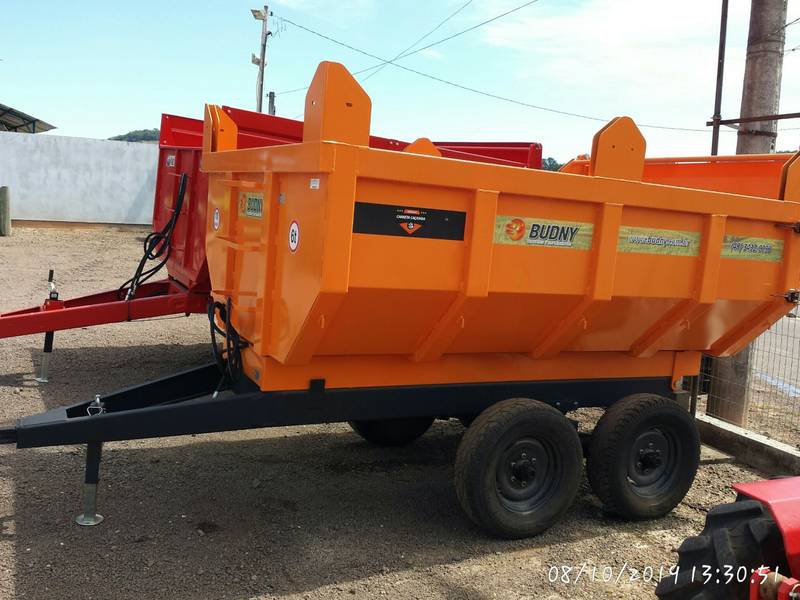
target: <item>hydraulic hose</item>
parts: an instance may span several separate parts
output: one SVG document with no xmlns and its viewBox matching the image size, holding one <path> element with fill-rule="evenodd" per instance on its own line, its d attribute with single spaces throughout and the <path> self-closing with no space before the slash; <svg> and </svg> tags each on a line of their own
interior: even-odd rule
<svg viewBox="0 0 800 600">
<path fill-rule="evenodd" d="M 188 179 L 187 173 L 181 173 L 175 206 L 173 213 L 168 221 L 160 231 L 150 233 L 144 240 L 144 253 L 133 276 L 118 288 L 118 297 L 129 301 L 134 298 L 139 286 L 151 278 L 165 266 L 171 254 L 172 248 L 172 238 L 176 224 L 181 212 L 184 200 Z M 145 269 L 147 261 L 161 261 L 152 267 Z"/>
</svg>

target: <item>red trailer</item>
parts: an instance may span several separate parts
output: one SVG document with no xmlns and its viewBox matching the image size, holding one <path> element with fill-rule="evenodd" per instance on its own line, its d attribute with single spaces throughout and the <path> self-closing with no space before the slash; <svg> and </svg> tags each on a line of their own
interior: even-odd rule
<svg viewBox="0 0 800 600">
<path fill-rule="evenodd" d="M 54 331 L 177 314 L 206 313 L 210 290 L 205 245 L 205 229 L 208 179 L 199 169 L 202 149 L 203 121 L 179 116 L 163 114 L 153 217 L 153 232 L 169 231 L 169 240 L 151 238 L 155 251 L 163 250 L 157 259 L 164 262 L 169 276 L 159 281 L 126 282 L 120 288 L 68 300 L 60 299 L 51 275 L 50 294 L 42 305 L 0 314 L 0 338 L 46 333 L 45 351 L 50 352 Z M 542 164 L 542 147 L 537 143 L 437 142 L 442 155 L 449 158 L 539 169 Z M 304 122 L 227 107 L 223 108 L 238 127 L 238 148 L 245 148 L 301 142 Z M 402 151 L 408 142 L 372 136 L 369 145 L 380 149 Z M 186 174 L 185 198 L 178 198 L 181 174 Z M 177 216 L 175 209 L 180 201 L 183 205 Z"/>
</svg>

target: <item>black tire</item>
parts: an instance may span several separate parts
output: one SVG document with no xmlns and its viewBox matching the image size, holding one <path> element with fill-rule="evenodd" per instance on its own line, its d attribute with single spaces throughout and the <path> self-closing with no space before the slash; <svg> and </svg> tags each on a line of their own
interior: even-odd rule
<svg viewBox="0 0 800 600">
<path fill-rule="evenodd" d="M 663 600 L 748 600 L 750 582 L 752 571 L 763 565 L 784 574 L 789 574 L 781 532 L 765 506 L 755 500 L 745 500 L 715 507 L 708 512 L 704 528 L 700 535 L 686 539 L 678 549 L 678 562 L 675 574 L 662 579 L 656 589 L 656 595 Z"/>
<path fill-rule="evenodd" d="M 699 463 L 700 447 L 699 434 L 692 416 L 671 399 L 653 394 L 636 394 L 624 398 L 612 405 L 599 420 L 591 437 L 587 462 L 588 479 L 594 492 L 602 502 L 606 511 L 622 518 L 635 520 L 656 518 L 666 515 L 682 500 L 692 485 Z"/>
<path fill-rule="evenodd" d="M 455 464 L 454 482 L 459 503 L 472 521 L 493 535 L 505 538 L 521 538 L 539 534 L 559 520 L 575 499 L 582 474 L 582 455 L 580 442 L 574 428 L 559 411 L 543 403 L 528 399 L 512 399 L 497 403 L 480 414 L 466 431 L 458 448 Z"/>
<path fill-rule="evenodd" d="M 423 435 L 430 427 L 434 421 L 433 417 L 417 417 L 417 418 L 353 421 L 348 422 L 352 429 L 367 441 L 380 446 L 394 447 L 409 444 Z"/>
</svg>

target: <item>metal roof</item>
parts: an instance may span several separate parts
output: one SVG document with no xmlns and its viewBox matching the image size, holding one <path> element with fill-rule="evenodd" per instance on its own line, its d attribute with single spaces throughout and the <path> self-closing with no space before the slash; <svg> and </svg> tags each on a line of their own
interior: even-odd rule
<svg viewBox="0 0 800 600">
<path fill-rule="evenodd" d="M 17 110 L 0 103 L 0 131 L 5 131 L 29 133 L 41 133 L 55 128 L 55 126 Z"/>
</svg>

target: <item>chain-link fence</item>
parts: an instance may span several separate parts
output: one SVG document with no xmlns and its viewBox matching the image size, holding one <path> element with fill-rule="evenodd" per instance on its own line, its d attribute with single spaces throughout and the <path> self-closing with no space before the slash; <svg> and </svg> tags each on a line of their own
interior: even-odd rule
<svg viewBox="0 0 800 600">
<path fill-rule="evenodd" d="M 748 348 L 735 357 L 720 360 L 704 358 L 701 373 L 698 401 L 698 413 L 705 413 L 741 426 L 752 431 L 800 448 L 800 319 L 791 314 L 777 322 Z"/>
</svg>

